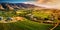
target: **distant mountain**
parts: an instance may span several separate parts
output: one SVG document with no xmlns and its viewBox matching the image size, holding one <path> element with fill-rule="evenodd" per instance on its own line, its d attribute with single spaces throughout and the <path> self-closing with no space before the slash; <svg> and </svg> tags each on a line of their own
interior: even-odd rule
<svg viewBox="0 0 60 30">
<path fill-rule="evenodd" d="M 0 3 L 0 9 L 7 9 L 11 10 L 18 9 L 40 9 L 41 7 L 36 6 L 32 4 L 28 4 L 22 3 Z"/>
</svg>

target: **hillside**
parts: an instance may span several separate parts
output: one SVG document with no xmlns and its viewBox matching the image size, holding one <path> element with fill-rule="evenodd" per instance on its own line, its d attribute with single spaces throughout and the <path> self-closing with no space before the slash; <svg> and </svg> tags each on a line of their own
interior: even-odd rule
<svg viewBox="0 0 60 30">
<path fill-rule="evenodd" d="M 4 10 L 9 9 L 7 10 L 12 10 L 23 9 L 36 9 L 43 8 L 32 4 L 31 4 L 19 3 L 0 3 L 0 9 Z"/>
</svg>

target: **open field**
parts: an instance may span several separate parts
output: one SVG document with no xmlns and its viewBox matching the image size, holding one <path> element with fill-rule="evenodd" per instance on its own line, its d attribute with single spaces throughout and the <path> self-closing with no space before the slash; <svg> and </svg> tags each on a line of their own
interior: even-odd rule
<svg viewBox="0 0 60 30">
<path fill-rule="evenodd" d="M 22 17 L 22 18 L 17 18 L 19 20 L 15 22 L 8 23 L 10 20 L 6 21 L 7 23 L 0 23 L 0 30 L 50 30 L 55 25 L 52 25 L 54 23 L 60 22 L 58 19 L 54 19 L 55 18 L 54 16 L 56 16 L 57 18 L 60 17 L 60 13 L 59 13 L 59 10 L 57 11 L 56 10 L 45 10 L 45 9 L 44 10 L 17 10 L 17 11 L 0 11 L 0 15 L 1 17 L 0 18 L 3 17 L 4 20 L 3 21 L 10 17 L 10 19 L 12 18 L 14 19 L 13 17 L 15 17 L 16 18 L 16 17 Z M 60 30 L 60 26 L 59 25 L 54 30 Z M 20 19 L 22 19 L 23 21 L 19 21 Z M 43 22 L 46 22 L 46 23 L 43 23 Z M 1 21 L 2 19 L 0 19 Z M 40 22 L 42 22 L 41 24 Z M 49 23 L 51 23 L 50 25 Z M 26 19 L 23 19 L 26 18 Z M 48 23 L 48 22 L 50 22 Z M 53 18 L 53 19 L 52 19 Z M 16 19 L 15 20 L 16 20 Z M 13 21 L 13 20 L 12 20 Z M 57 20 L 58 20 L 58 21 Z M 51 22 L 50 21 L 51 21 Z M 59 23 L 60 24 L 60 23 Z"/>
<path fill-rule="evenodd" d="M 49 30 L 50 27 L 51 29 L 52 25 L 48 24 L 42 24 L 35 22 L 28 20 L 24 20 L 26 21 L 19 21 L 15 23 L 9 23 L 3 24 L 5 23 L 0 23 L 0 30 Z"/>
</svg>

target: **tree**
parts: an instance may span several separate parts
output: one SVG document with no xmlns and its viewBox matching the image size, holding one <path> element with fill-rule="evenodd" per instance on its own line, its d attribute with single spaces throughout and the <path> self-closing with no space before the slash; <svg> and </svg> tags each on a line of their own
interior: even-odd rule
<svg viewBox="0 0 60 30">
<path fill-rule="evenodd" d="M 59 10 L 54 10 L 52 14 L 54 17 L 52 17 L 56 19 L 56 24 L 54 24 L 54 27 L 49 30 L 54 30 L 58 25 L 59 27 L 60 21 L 58 19 L 58 12 L 57 11 Z"/>
</svg>

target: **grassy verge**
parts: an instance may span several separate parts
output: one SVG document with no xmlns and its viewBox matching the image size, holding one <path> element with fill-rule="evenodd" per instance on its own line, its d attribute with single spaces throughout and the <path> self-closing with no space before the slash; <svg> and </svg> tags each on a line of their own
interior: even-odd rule
<svg viewBox="0 0 60 30">
<path fill-rule="evenodd" d="M 15 23 L 7 23 L 3 24 L 5 23 L 0 23 L 0 30 L 49 30 L 50 27 L 51 29 L 52 25 L 48 24 L 42 24 L 35 22 L 27 20 L 24 21 L 19 21 Z"/>
</svg>

